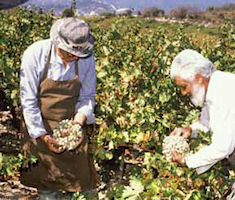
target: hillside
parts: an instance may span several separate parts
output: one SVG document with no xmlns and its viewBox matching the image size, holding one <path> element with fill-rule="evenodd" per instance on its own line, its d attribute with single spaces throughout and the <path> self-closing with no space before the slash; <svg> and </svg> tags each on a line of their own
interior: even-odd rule
<svg viewBox="0 0 235 200">
<path fill-rule="evenodd" d="M 77 0 L 77 9 L 82 13 L 90 13 L 91 11 L 102 10 L 100 9 L 108 10 L 112 10 L 117 8 L 121 8 L 125 7 L 132 8 L 136 10 L 142 10 L 146 8 L 154 6 L 158 7 L 162 9 L 167 13 L 172 9 L 173 9 L 179 6 L 192 6 L 197 8 L 200 10 L 205 10 L 207 7 L 212 6 L 220 6 L 223 4 L 228 3 L 232 3 L 235 1 L 231 0 L 194 0 L 190 1 L 186 0 L 176 0 L 178 1 L 172 0 L 137 0 L 139 1 L 133 0 L 127 0 L 129 1 L 123 0 L 87 0 L 89 1 L 83 0 Z M 45 9 L 45 10 L 49 10 L 53 8 L 56 12 L 62 12 L 65 7 L 70 7 L 71 3 L 71 0 L 65 0 L 61 1 L 53 0 L 29 0 L 25 5 L 33 4 L 37 7 L 41 7 Z"/>
<path fill-rule="evenodd" d="M 26 2 L 27 1 L 29 0 L 0 0 L 0 9 L 7 9 L 17 6 Z"/>
</svg>

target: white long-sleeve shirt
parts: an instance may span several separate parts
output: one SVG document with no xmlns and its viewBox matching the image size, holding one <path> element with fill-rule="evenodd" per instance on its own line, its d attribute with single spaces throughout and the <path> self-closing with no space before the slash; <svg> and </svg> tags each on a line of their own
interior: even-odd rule
<svg viewBox="0 0 235 200">
<path fill-rule="evenodd" d="M 24 117 L 29 134 L 31 137 L 36 138 L 46 133 L 46 131 L 43 124 L 41 112 L 40 108 L 38 104 L 38 90 L 40 82 L 42 79 L 44 70 L 47 60 L 49 54 L 49 50 L 51 45 L 51 39 L 37 41 L 27 48 L 23 55 L 20 74 L 20 85 L 21 101 L 23 112 Z M 80 81 L 82 86 L 80 90 L 80 95 L 77 102 L 75 109 L 75 113 L 84 113 L 87 117 L 87 123 L 90 124 L 94 122 L 94 107 L 95 103 L 96 81 L 96 75 L 94 57 L 92 54 L 89 58 L 79 58 L 78 63 L 78 77 Z M 48 71 L 47 78 L 51 78 L 56 81 L 72 80 L 75 76 L 75 62 L 71 62 L 65 67 L 61 59 L 55 51 L 54 45 L 52 45 L 50 64 Z"/>
<path fill-rule="evenodd" d="M 192 125 L 192 129 L 200 129 L 205 131 L 210 130 L 212 133 L 212 140 L 211 144 L 202 148 L 194 154 L 190 155 L 186 158 L 186 163 L 188 167 L 192 168 L 196 168 L 198 174 L 202 173 L 206 171 L 216 163 L 221 160 L 228 157 L 234 151 L 235 147 L 235 74 L 224 72 L 219 71 L 215 71 L 212 75 L 209 82 L 208 89 L 206 96 L 206 102 L 204 107 L 202 111 L 199 123 Z"/>
</svg>

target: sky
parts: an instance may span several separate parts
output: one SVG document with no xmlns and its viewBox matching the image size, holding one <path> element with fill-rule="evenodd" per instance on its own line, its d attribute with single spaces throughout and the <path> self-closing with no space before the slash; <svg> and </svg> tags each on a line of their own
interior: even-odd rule
<svg viewBox="0 0 235 200">
<path fill-rule="evenodd" d="M 154 6 L 156 6 L 166 11 L 168 11 L 179 6 L 186 5 L 194 6 L 200 9 L 205 9 L 210 6 L 219 6 L 225 3 L 235 3 L 235 0 L 77 0 L 77 5 L 79 5 L 79 2 L 90 2 L 94 1 L 113 5 L 117 8 L 122 8 L 124 7 L 133 8 L 137 10 L 146 8 Z M 67 6 L 71 4 L 71 0 L 28 0 L 28 4 L 29 3 L 35 4 L 36 6 L 43 7 L 51 7 L 53 6 L 54 8 L 59 7 Z M 27 1 L 27 0 L 0 0 L 0 8 L 8 8 L 21 3 L 22 2 Z"/>
</svg>

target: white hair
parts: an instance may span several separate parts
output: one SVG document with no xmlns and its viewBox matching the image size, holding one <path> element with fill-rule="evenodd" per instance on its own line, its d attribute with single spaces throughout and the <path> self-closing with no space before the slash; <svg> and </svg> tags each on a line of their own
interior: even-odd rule
<svg viewBox="0 0 235 200">
<path fill-rule="evenodd" d="M 171 78 L 174 79 L 178 76 L 182 79 L 191 82 L 195 79 L 196 74 L 199 73 L 205 78 L 209 78 L 215 70 L 215 67 L 212 62 L 201 55 L 201 54 L 194 50 L 188 49 L 186 49 L 179 53 L 174 59 L 171 66 Z"/>
</svg>

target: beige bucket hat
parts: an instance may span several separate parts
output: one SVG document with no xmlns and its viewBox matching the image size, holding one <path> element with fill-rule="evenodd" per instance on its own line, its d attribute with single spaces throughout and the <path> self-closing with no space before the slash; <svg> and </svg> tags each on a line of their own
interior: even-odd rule
<svg viewBox="0 0 235 200">
<path fill-rule="evenodd" d="M 50 32 L 50 37 L 53 43 L 63 50 L 68 52 L 76 56 L 81 57 L 86 57 L 92 54 L 92 53 L 94 46 L 94 40 L 89 30 L 88 24 L 82 20 L 79 19 L 74 17 L 69 17 L 67 18 L 63 18 L 56 21 L 52 26 Z"/>
</svg>

